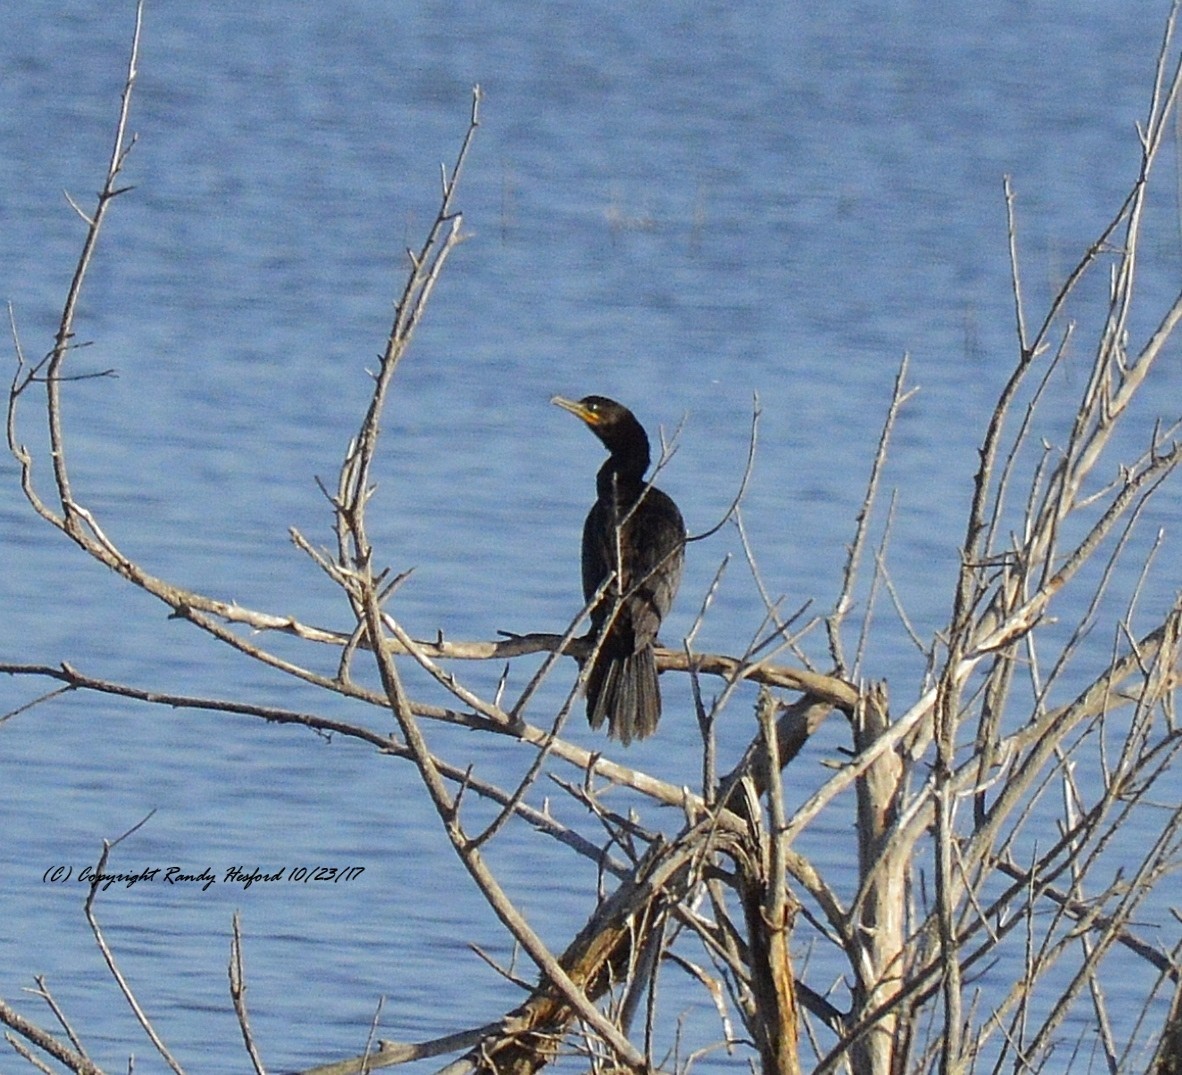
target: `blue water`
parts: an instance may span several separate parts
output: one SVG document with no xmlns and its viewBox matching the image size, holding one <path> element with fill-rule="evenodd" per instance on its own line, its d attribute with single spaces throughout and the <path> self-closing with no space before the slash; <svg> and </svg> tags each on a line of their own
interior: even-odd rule
<svg viewBox="0 0 1182 1075">
<path fill-rule="evenodd" d="M 116 368 L 119 377 L 77 382 L 66 392 L 76 491 L 120 545 L 154 573 L 240 604 L 341 628 L 349 617 L 335 590 L 288 541 L 289 526 L 327 545 L 330 517 L 314 479 L 331 481 L 364 405 L 405 263 L 435 212 L 440 162 L 453 160 L 479 82 L 483 118 L 459 196 L 469 240 L 456 251 L 394 386 L 370 522 L 383 564 L 415 571 L 393 608 L 413 634 L 489 639 L 499 630 L 560 630 L 578 606 L 577 540 L 600 452 L 590 436 L 547 402 L 550 395 L 612 394 L 680 440 L 661 484 L 678 499 L 692 532 L 713 526 L 734 494 L 746 453 L 753 394 L 762 406 L 757 464 L 743 513 L 767 588 L 789 607 L 831 608 L 893 379 L 905 352 L 919 393 L 901 417 L 884 492 L 901 491 L 889 548 L 892 577 L 922 638 L 945 623 L 979 432 L 1015 354 L 1001 177 L 1014 177 L 1029 307 L 1036 311 L 1120 203 L 1134 170 L 1164 5 L 1006 4 L 683 5 L 640 13 L 624 3 L 531 6 L 406 3 L 191 5 L 161 0 L 148 7 L 125 196 L 115 205 L 80 313 L 76 371 Z M 516 1003 L 515 993 L 466 951 L 468 941 L 508 958 L 499 927 L 448 853 L 410 766 L 288 728 L 76 695 L 0 725 L 1 994 L 41 1021 L 45 1010 L 19 991 L 42 973 L 102 1064 L 150 1052 L 111 986 L 82 917 L 80 887 L 41 884 L 47 866 L 94 862 L 100 846 L 155 808 L 154 818 L 114 854 L 118 868 L 361 865 L 366 873 L 346 885 L 111 889 L 98 906 L 124 967 L 167 1040 L 193 1070 L 239 1070 L 243 1059 L 224 988 L 231 912 L 242 911 L 254 1029 L 275 1071 L 360 1050 L 378 997 L 386 996 L 382 1033 L 409 1041 L 477 1025 Z M 131 5 L 21 4 L 0 43 L 0 286 L 30 356 L 47 349 L 82 234 L 62 189 L 89 208 L 107 156 L 131 23 Z M 386 717 L 302 691 L 172 621 L 31 516 L 6 456 L 0 463 L 0 659 L 58 663 L 153 688 L 305 708 L 387 729 Z M 735 653 L 764 613 L 732 528 L 692 547 L 682 592 L 664 637 L 682 638 L 722 557 L 736 556 L 697 645 Z M 538 865 L 536 840 L 510 828 L 489 854 L 544 937 L 559 946 L 589 914 L 590 867 Z M 1169 180 L 1148 238 L 1134 338 L 1142 339 L 1177 286 L 1181 238 Z M 666 725 L 629 759 L 678 784 L 697 780 L 686 683 L 666 676 Z M 923 665 L 885 604 L 864 669 L 906 699 Z M 506 781 L 522 762 L 518 750 L 431 728 L 436 745 Z M 840 818 L 803 849 L 840 878 L 846 820 Z M 730 708 L 720 737 L 726 761 L 754 729 L 745 693 Z M 1180 570 L 1168 561 L 1144 600 L 1146 623 L 1172 601 Z M 813 778 L 847 739 L 835 718 L 805 759 Z M 1144 532 L 1182 522 L 1177 490 L 1164 496 Z M 1180 399 L 1177 354 L 1158 374 L 1156 400 Z M 1065 419 L 1087 358 L 1082 352 L 1060 381 Z M 574 672 L 565 667 L 531 716 L 544 721 Z M 47 481 L 43 441 L 30 406 L 22 430 Z M 3 681 L 0 711 L 33 697 L 37 685 Z M 502 669 L 461 666 L 464 681 L 488 690 Z M 698 994 L 685 1001 L 709 1041 L 718 1033 Z M 805 647 L 824 666 L 819 633 Z"/>
</svg>

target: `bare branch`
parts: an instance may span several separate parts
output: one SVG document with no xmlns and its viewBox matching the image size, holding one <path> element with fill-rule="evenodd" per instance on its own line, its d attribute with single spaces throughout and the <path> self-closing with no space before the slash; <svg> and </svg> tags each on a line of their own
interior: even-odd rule
<svg viewBox="0 0 1182 1075">
<path fill-rule="evenodd" d="M 84 905 L 85 916 L 109 970 L 133 1013 L 156 1050 L 176 1075 L 184 1075 L 184 1070 L 172 1055 L 144 1011 L 118 965 L 94 913 L 94 905 L 111 850 L 145 824 L 155 812 L 155 809 L 121 835 L 113 840 L 102 840 L 103 849 L 94 871 L 95 877 Z"/>
<path fill-rule="evenodd" d="M 240 914 L 235 912 L 232 919 L 232 929 L 233 933 L 228 971 L 231 997 L 245 1047 L 250 1058 L 256 1075 L 267 1075 L 253 1038 L 245 1001 L 246 987 L 242 944 Z"/>
<path fill-rule="evenodd" d="M 854 589 L 882 470 L 886 460 L 890 438 L 901 407 L 914 395 L 917 389 L 903 391 L 908 365 L 908 357 L 904 355 L 896 376 L 891 397 L 868 480 L 863 502 L 856 518 L 855 537 L 848 550 L 841 591 L 826 624 L 831 655 L 838 673 L 845 676 L 846 665 L 840 631 L 845 618 L 852 606 Z"/>
</svg>

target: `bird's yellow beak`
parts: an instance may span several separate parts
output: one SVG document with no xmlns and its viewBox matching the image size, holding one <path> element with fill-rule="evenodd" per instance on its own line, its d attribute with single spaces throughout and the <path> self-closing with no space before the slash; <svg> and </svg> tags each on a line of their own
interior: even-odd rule
<svg viewBox="0 0 1182 1075">
<path fill-rule="evenodd" d="M 586 407 L 580 402 L 571 400 L 557 395 L 551 398 L 551 403 L 573 414 L 589 426 L 596 426 L 600 420 L 600 415 Z"/>
</svg>

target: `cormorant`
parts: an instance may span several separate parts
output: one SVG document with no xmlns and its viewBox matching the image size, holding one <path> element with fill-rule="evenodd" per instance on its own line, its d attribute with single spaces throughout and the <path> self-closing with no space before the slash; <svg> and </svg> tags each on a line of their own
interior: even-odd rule
<svg viewBox="0 0 1182 1075">
<path fill-rule="evenodd" d="M 609 398 L 591 395 L 576 402 L 556 395 L 551 402 L 579 417 L 602 442 L 611 455 L 596 474 L 597 499 L 585 519 L 582 544 L 582 578 L 584 598 L 589 602 L 610 575 L 616 576 L 591 612 L 591 636 L 599 647 L 586 680 L 587 718 L 594 729 L 608 719 L 609 735 L 625 744 L 652 735 L 660 718 L 661 706 L 653 646 L 661 623 L 674 599 L 682 574 L 686 533 L 681 513 L 670 496 L 645 482 L 644 475 L 651 461 L 648 435 L 630 410 Z"/>
</svg>

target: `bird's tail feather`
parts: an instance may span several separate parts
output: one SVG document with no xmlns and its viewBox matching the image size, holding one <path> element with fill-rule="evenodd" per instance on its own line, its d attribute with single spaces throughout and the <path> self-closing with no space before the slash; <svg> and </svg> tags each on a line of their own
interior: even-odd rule
<svg viewBox="0 0 1182 1075">
<path fill-rule="evenodd" d="M 644 739 L 655 731 L 661 715 L 661 705 L 654 652 L 651 646 L 645 646 L 637 652 L 624 655 L 615 655 L 601 651 L 596 658 L 588 675 L 586 689 L 588 718 L 592 728 L 599 728 L 607 718 L 610 736 L 627 746 L 633 739 Z"/>
</svg>

